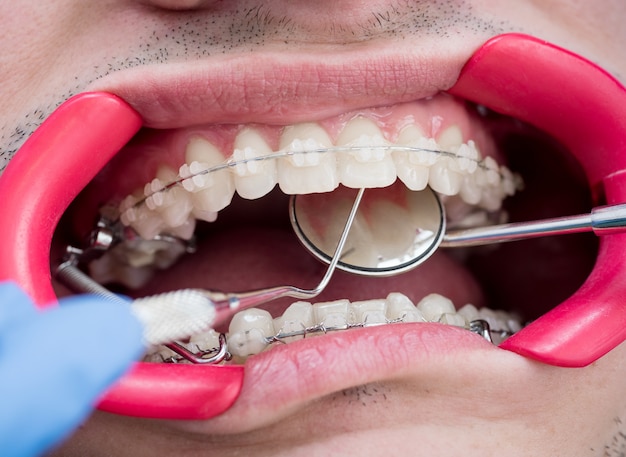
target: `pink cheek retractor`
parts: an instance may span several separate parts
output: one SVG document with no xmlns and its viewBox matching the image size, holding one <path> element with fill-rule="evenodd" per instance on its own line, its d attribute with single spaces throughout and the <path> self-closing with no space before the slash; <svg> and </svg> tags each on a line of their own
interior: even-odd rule
<svg viewBox="0 0 626 457">
<path fill-rule="evenodd" d="M 626 179 L 623 171 L 626 165 L 626 91 L 615 79 L 593 64 L 573 54 L 530 37 L 512 34 L 494 38 L 477 51 L 466 65 L 451 93 L 537 126 L 565 144 L 584 166 L 590 183 L 598 196 L 604 195 L 608 203 L 626 202 Z M 114 95 L 103 93 L 85 93 L 70 99 L 49 117 L 18 152 L 0 178 L 0 193 L 3 202 L 0 214 L 0 279 L 11 279 L 21 284 L 41 307 L 52 305 L 56 300 L 51 286 L 49 258 L 53 231 L 67 206 L 97 173 L 130 139 L 141 128 L 141 118 L 128 104 Z M 626 336 L 626 235 L 603 236 L 596 268 L 579 291 L 563 303 L 503 343 L 500 347 L 547 364 L 571 367 L 588 365 L 624 341 Z M 226 411 L 238 397 L 243 381 L 243 367 L 148 364 L 140 363 L 105 395 L 99 406 L 103 410 L 131 416 L 178 419 L 207 419 Z"/>
<path fill-rule="evenodd" d="M 0 214 L 0 279 L 12 279 L 20 284 L 40 307 L 51 306 L 57 301 L 51 285 L 50 250 L 52 235 L 61 216 L 70 203 L 97 173 L 132 137 L 142 125 L 141 117 L 125 102 L 116 96 L 105 93 L 85 93 L 72 98 L 55 111 L 29 139 L 14 157 L 0 179 L 0 192 L 3 202 Z M 138 363 L 126 376 L 105 395 L 100 405 L 101 409 L 126 415 L 157 418 L 192 419 L 213 417 L 227 410 L 238 396 L 243 382 L 243 366 L 210 367 L 200 366 L 174 366 Z"/>
</svg>

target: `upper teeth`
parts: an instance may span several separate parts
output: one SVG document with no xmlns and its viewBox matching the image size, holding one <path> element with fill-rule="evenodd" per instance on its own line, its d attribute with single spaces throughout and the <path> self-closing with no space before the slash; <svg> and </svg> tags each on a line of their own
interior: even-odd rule
<svg viewBox="0 0 626 457">
<path fill-rule="evenodd" d="M 464 141 L 460 128 L 453 125 L 440 133 L 437 139 L 425 137 L 421 126 L 414 122 L 403 126 L 393 143 L 386 139 L 376 122 L 359 115 L 346 123 L 334 142 L 321 124 L 313 123 L 296 124 L 282 128 L 278 144 L 280 149 L 274 153 L 258 127 L 243 127 L 233 140 L 233 150 L 229 159 L 224 161 L 224 152 L 201 136 L 193 136 L 187 144 L 184 163 L 177 172 L 165 166 L 160 167 L 155 178 L 143 187 L 125 198 L 119 206 L 120 221 L 138 233 L 141 238 L 151 240 L 163 232 L 187 240 L 193 235 L 197 219 L 214 222 L 219 211 L 229 205 L 235 192 L 248 199 L 258 198 L 268 193 L 278 184 L 284 193 L 295 194 L 332 191 L 340 184 L 350 187 L 386 187 L 399 178 L 410 190 L 421 190 L 428 185 L 454 203 L 454 211 L 448 214 L 449 225 L 460 221 L 477 208 L 484 212 L 498 210 L 504 198 L 516 192 L 517 179 L 505 166 L 499 166 L 492 157 L 483 157 L 473 140 Z M 146 271 L 129 274 L 129 269 L 104 256 L 89 266 L 96 281 L 116 280 L 124 284 L 135 287 L 150 278 Z M 170 253 L 166 251 L 151 255 L 173 260 L 179 251 Z"/>
<path fill-rule="evenodd" d="M 446 147 L 422 135 L 419 126 L 411 125 L 404 128 L 395 143 L 389 143 L 373 121 L 359 116 L 347 123 L 334 145 L 319 124 L 302 124 L 285 127 L 280 142 L 282 149 L 274 153 L 258 130 L 247 126 L 236 137 L 230 159 L 224 162 L 222 152 L 202 137 L 193 137 L 187 146 L 186 161 L 177 173 L 165 167 L 160 169 L 156 178 L 145 186 L 142 193 L 135 193 L 125 198 L 120 206 L 121 221 L 134 229 L 145 239 L 153 238 L 162 231 L 176 234 L 178 228 L 196 219 L 214 221 L 218 212 L 229 204 L 235 191 L 244 198 L 255 199 L 265 195 L 278 184 L 285 193 L 294 194 L 332 191 L 340 184 L 356 188 L 387 187 L 398 178 L 412 190 L 422 190 L 427 184 L 443 195 L 458 195 L 467 203 L 492 211 L 498 209 L 505 197 L 514 193 L 516 184 L 513 174 L 505 167 L 500 167 L 490 156 L 483 159 L 474 141 L 463 142 L 458 128 L 452 126 L 439 137 Z"/>
</svg>

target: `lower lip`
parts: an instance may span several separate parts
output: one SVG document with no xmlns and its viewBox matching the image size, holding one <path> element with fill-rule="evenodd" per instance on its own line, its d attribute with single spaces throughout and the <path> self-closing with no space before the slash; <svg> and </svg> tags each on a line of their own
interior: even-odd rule
<svg viewBox="0 0 626 457">
<path fill-rule="evenodd" d="M 524 364 L 524 359 L 508 352 L 502 351 L 477 335 L 456 327 L 433 324 L 419 324 L 385 325 L 336 333 L 331 337 L 324 336 L 301 340 L 260 354 L 249 359 L 245 366 L 246 374 L 241 395 L 227 416 L 237 418 L 236 424 L 225 420 L 224 432 L 244 432 L 238 428 L 243 423 L 248 428 L 263 426 L 267 409 L 273 411 L 272 417 L 299 407 L 314 398 L 321 398 L 344 389 L 390 379 L 401 379 L 409 376 L 413 379 L 435 379 L 445 376 L 447 380 L 462 373 L 469 374 L 484 360 L 489 360 L 489 364 L 482 364 L 480 369 L 494 370 L 498 367 L 510 366 L 515 359 Z M 221 423 L 211 423 L 212 433 L 220 433 Z"/>
<path fill-rule="evenodd" d="M 510 35 L 494 39 L 482 48 L 467 65 L 452 93 L 484 104 L 495 110 L 537 125 L 570 148 L 583 165 L 597 196 L 604 195 L 609 204 L 624 201 L 626 196 L 623 173 L 626 157 L 622 153 L 626 136 L 626 96 L 622 87 L 606 73 L 582 59 L 531 38 Z M 5 240 L 0 267 L 0 278 L 17 280 L 41 305 L 55 300 L 49 279 L 49 251 L 52 232 L 64 209 L 97 171 L 138 129 L 141 122 L 136 113 L 114 97 L 104 97 L 111 110 L 94 110 L 90 103 L 84 104 L 80 115 L 70 109 L 70 124 L 34 135 L 10 164 L 0 181 L 0 195 L 7 196 L 0 219 L 0 239 Z M 340 369 L 350 367 L 368 379 L 391 369 L 399 371 L 413 369 L 421 364 L 435 366 L 438 359 L 490 351 L 492 358 L 512 355 L 494 348 L 469 332 L 437 325 L 422 324 L 400 328 L 381 327 L 298 343 L 257 356 L 247 364 L 243 396 L 234 409 L 243 409 L 251 397 L 248 392 L 262 393 L 272 401 L 279 402 L 281 391 L 275 387 L 276 379 L 303 380 L 290 387 L 292 399 L 322 392 L 345 382 L 354 383 L 354 372 Z M 626 338 L 626 313 L 620 312 L 626 293 L 626 283 L 621 279 L 626 262 L 625 236 L 614 235 L 603 241 L 596 269 L 580 291 L 561 305 L 503 344 L 503 348 L 551 364 L 563 366 L 584 366 L 599 358 Z M 118 413 L 146 417 L 203 419 L 215 416 L 230 407 L 238 395 L 243 378 L 242 367 L 163 366 L 139 363 L 130 375 L 108 393 L 101 404 L 103 409 Z M 315 368 L 323 362 L 334 367 L 321 375 Z M 73 158 L 68 157 L 67 138 L 74 140 Z M 85 129 L 84 122 L 100 125 L 100 130 Z M 89 171 L 80 167 L 86 157 L 90 157 Z M 54 181 L 42 181 L 41 174 L 54 177 Z M 114 126 L 118 134 L 114 139 L 108 134 Z M 531 78 L 541 84 L 529 88 Z M 293 370 L 292 376 L 285 376 L 285 370 Z M 94 144 L 100 149 L 98 155 L 93 152 Z M 363 343 L 363 351 L 352 350 Z M 561 76 L 565 67 L 569 78 Z M 104 144 L 102 138 L 112 138 Z"/>
</svg>

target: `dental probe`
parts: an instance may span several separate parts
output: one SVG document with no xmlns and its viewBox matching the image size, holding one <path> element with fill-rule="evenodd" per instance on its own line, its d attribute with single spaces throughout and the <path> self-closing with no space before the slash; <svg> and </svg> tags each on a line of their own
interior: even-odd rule
<svg viewBox="0 0 626 457">
<path fill-rule="evenodd" d="M 441 247 L 460 247 L 473 246 L 554 235 L 559 235 L 593 231 L 597 236 L 621 233 L 626 232 L 626 203 L 593 208 L 590 213 L 535 221 L 521 222 L 449 231 L 445 234 L 441 243 Z"/>
<path fill-rule="evenodd" d="M 314 289 L 303 289 L 289 285 L 276 287 L 241 293 L 224 293 L 198 289 L 183 289 L 136 299 L 130 302 L 131 309 L 144 326 L 144 341 L 149 345 L 157 345 L 187 338 L 209 328 L 213 328 L 225 323 L 238 311 L 259 305 L 279 298 L 288 297 L 303 299 L 311 299 L 320 294 L 328 285 L 342 252 L 365 189 L 360 189 L 355 199 L 350 213 L 347 219 L 331 262 L 319 284 Z M 70 260 L 63 263 L 56 269 L 56 276 L 72 289 L 82 292 L 92 293 L 114 301 L 128 302 L 94 281 L 77 267 L 75 262 Z"/>
</svg>

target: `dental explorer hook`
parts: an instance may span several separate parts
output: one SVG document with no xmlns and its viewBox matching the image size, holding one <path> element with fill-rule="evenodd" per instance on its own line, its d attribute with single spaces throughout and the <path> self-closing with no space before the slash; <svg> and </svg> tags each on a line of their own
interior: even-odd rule
<svg viewBox="0 0 626 457">
<path fill-rule="evenodd" d="M 220 293 L 204 291 L 207 296 L 215 305 L 216 315 L 211 326 L 216 326 L 228 320 L 238 311 L 259 305 L 279 298 L 288 297 L 300 299 L 312 299 L 321 293 L 327 286 L 335 270 L 340 258 L 365 190 L 361 188 L 357 194 L 331 261 L 320 283 L 314 289 L 303 289 L 290 285 L 282 286 L 241 293 Z"/>
</svg>

